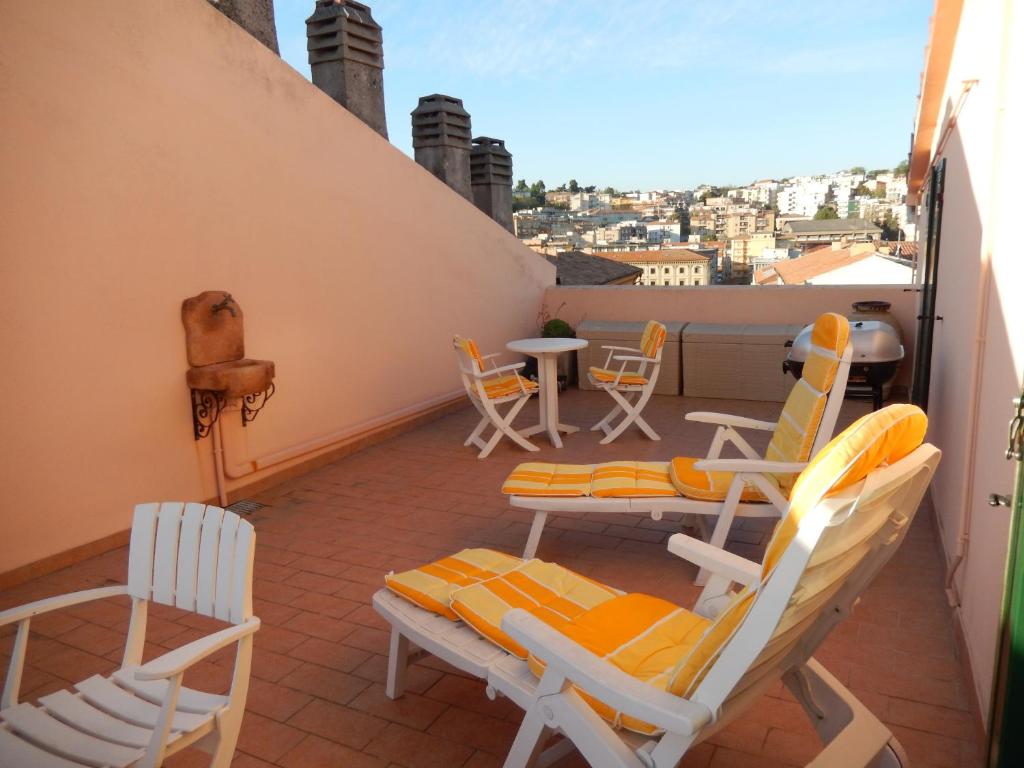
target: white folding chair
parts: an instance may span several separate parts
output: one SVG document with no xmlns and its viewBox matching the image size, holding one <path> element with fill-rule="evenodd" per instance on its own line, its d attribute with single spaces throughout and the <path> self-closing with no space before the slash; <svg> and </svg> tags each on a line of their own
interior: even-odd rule
<svg viewBox="0 0 1024 768">
<path fill-rule="evenodd" d="M 470 400 L 481 415 L 481 419 L 463 445 L 473 445 L 481 449 L 478 458 L 486 458 L 504 435 L 528 451 L 540 450 L 512 427 L 513 421 L 529 399 L 539 388 L 538 384 L 521 376 L 518 371 L 526 364 L 521 362 L 498 367 L 496 360 L 500 352 L 482 356 L 475 342 L 471 339 L 455 336 L 453 342 L 464 387 Z M 512 402 L 512 406 L 502 417 L 497 406 Z M 493 426 L 494 432 L 486 442 L 482 436 L 488 425 Z M 490 367 L 485 366 L 485 361 L 490 361 Z"/>
<path fill-rule="evenodd" d="M 210 768 L 227 768 L 231 761 L 242 721 L 249 682 L 253 635 L 261 623 L 252 614 L 252 573 L 255 533 L 252 525 L 231 512 L 201 504 L 165 503 L 137 505 L 132 526 L 127 585 L 102 587 L 41 600 L 0 613 L 0 626 L 16 624 L 17 630 L 0 707 L 0 763 L 6 768 L 80 768 L 87 766 L 156 768 L 169 756 L 190 745 L 211 753 Z M 123 595 L 131 596 L 131 616 L 121 668 L 108 677 L 95 675 L 75 685 L 75 691 L 63 690 L 41 697 L 37 705 L 17 702 L 32 616 L 90 601 Z M 220 619 L 233 625 L 142 664 L 149 601 Z M 202 659 L 233 643 L 237 647 L 231 687 L 227 695 L 215 695 L 181 685 L 186 671 Z"/>
<path fill-rule="evenodd" d="M 666 326 L 652 319 L 647 325 L 642 335 L 639 349 L 627 347 L 602 345 L 609 352 L 604 367 L 590 367 L 588 377 L 592 385 L 607 392 L 615 402 L 613 409 L 590 430 L 604 432 L 605 436 L 599 443 L 607 444 L 616 439 L 633 422 L 652 440 L 658 441 L 660 437 L 640 414 L 653 393 L 657 381 L 666 334 Z M 624 414 L 617 426 L 612 427 L 612 422 L 620 413 Z M 637 364 L 636 370 L 627 370 L 627 365 Z M 616 370 L 613 366 L 614 362 L 620 364 Z"/>
</svg>

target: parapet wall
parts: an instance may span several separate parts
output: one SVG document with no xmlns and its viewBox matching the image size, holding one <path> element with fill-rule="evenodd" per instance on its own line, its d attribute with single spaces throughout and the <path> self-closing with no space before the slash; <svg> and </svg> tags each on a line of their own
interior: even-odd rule
<svg viewBox="0 0 1024 768">
<path fill-rule="evenodd" d="M 0 340 L 4 361 L 0 385 L 0 573 L 127 529 L 136 501 L 209 499 L 215 495 L 210 440 L 193 441 L 180 303 L 205 289 L 229 290 L 244 309 L 247 354 L 275 361 L 277 392 L 257 420 L 243 431 L 235 412 L 224 426 L 236 459 L 270 455 L 334 432 L 377 422 L 441 401 L 460 391 L 451 348 L 452 333 L 474 335 L 488 350 L 532 332 L 545 287 L 554 282 L 554 269 L 475 207 L 413 162 L 203 0 L 166 2 L 26 3 L 2 1 L 0 31 Z"/>
</svg>

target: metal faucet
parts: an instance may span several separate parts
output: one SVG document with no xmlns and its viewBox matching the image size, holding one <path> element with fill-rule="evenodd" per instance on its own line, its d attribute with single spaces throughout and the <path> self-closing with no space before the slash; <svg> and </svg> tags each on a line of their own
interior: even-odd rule
<svg viewBox="0 0 1024 768">
<path fill-rule="evenodd" d="M 237 317 L 236 310 L 230 305 L 235 303 L 230 293 L 224 293 L 222 301 L 216 304 L 212 305 L 211 310 L 214 315 L 221 311 L 225 310 L 229 311 L 232 317 Z"/>
</svg>

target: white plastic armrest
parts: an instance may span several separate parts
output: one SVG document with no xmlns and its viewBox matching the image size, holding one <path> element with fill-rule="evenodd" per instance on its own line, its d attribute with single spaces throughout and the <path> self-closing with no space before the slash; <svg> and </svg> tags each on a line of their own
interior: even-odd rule
<svg viewBox="0 0 1024 768">
<path fill-rule="evenodd" d="M 135 672 L 135 678 L 139 680 L 157 680 L 170 678 L 180 674 L 200 660 L 258 630 L 260 626 L 260 619 L 253 617 L 242 623 L 198 639 L 165 654 L 139 667 Z"/>
<path fill-rule="evenodd" d="M 495 358 L 500 356 L 504 353 L 498 352 L 494 353 L 493 353 L 481 356 L 481 359 L 486 360 L 493 358 Z"/>
<path fill-rule="evenodd" d="M 639 349 L 627 347 L 610 345 L 602 345 L 602 349 L 616 351 L 630 352 L 639 353 L 643 352 Z"/>
<path fill-rule="evenodd" d="M 620 711 L 653 724 L 673 733 L 692 734 L 708 722 L 711 714 L 707 707 L 658 689 L 631 676 L 593 654 L 534 616 L 521 609 L 513 609 L 502 618 L 501 628 L 518 642 L 545 662 L 547 669 L 560 673 L 591 695 Z"/>
<path fill-rule="evenodd" d="M 40 614 L 90 601 L 123 595 L 127 594 L 127 585 L 116 585 L 85 590 L 40 600 L 0 612 L 0 626 L 21 621 Z"/>
<path fill-rule="evenodd" d="M 642 356 L 634 356 L 616 355 L 612 358 L 617 361 L 628 362 L 646 362 L 653 363 L 657 361 L 655 359 Z"/>
<path fill-rule="evenodd" d="M 693 468 L 702 471 L 720 471 L 740 473 L 800 474 L 806 467 L 808 463 L 798 462 L 785 462 L 739 458 L 717 458 L 715 459 L 702 459 L 694 463 Z"/>
<path fill-rule="evenodd" d="M 685 420 L 690 421 L 758 430 L 772 431 L 778 426 L 776 422 L 763 421 L 739 416 L 709 412 L 690 412 L 685 415 Z"/>
<path fill-rule="evenodd" d="M 705 568 L 715 574 L 746 586 L 758 580 L 761 572 L 761 566 L 754 562 L 695 538 L 680 533 L 671 535 L 668 542 L 668 550 L 674 554 L 701 568 Z"/>
<path fill-rule="evenodd" d="M 519 362 L 499 367 L 495 367 L 474 375 L 478 378 L 482 378 L 492 376 L 496 374 L 509 372 L 518 370 L 525 366 L 525 362 Z"/>
</svg>

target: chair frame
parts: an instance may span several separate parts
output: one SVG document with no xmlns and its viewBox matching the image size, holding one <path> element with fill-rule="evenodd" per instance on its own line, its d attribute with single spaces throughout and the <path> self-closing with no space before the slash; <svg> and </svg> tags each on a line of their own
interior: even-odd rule
<svg viewBox="0 0 1024 768">
<path fill-rule="evenodd" d="M 685 420 L 718 425 L 706 458 L 693 465 L 698 470 L 734 472 L 734 476 L 723 501 L 703 501 L 680 496 L 666 497 L 620 497 L 610 498 L 509 495 L 510 506 L 533 511 L 534 517 L 524 550 L 523 558 L 534 558 L 549 513 L 603 513 L 644 514 L 660 521 L 665 513 L 681 513 L 693 515 L 703 529 L 705 516 L 717 516 L 715 525 L 707 535 L 707 542 L 723 548 L 735 517 L 766 518 L 781 517 L 788 511 L 789 501 L 768 478 L 768 474 L 798 474 L 807 466 L 807 462 L 774 462 L 763 459 L 740 433 L 739 428 L 773 432 L 778 422 L 762 421 L 733 415 L 708 412 L 692 412 L 685 415 Z M 843 353 L 811 449 L 810 460 L 831 440 L 844 399 L 852 356 L 852 345 L 848 344 Z M 739 500 L 746 485 L 756 486 L 766 498 L 767 502 L 746 502 Z M 743 454 L 743 458 L 721 458 L 722 449 L 730 442 Z M 702 568 L 696 584 L 704 585 L 709 573 Z"/>
<path fill-rule="evenodd" d="M 475 360 L 463 350 L 456 335 L 453 342 L 462 381 L 468 397 L 482 417 L 463 445 L 472 445 L 481 449 L 478 458 L 483 459 L 490 455 L 502 436 L 506 436 L 518 445 L 528 451 L 540 451 L 539 447 L 530 442 L 523 434 L 512 427 L 513 421 L 531 397 L 538 390 L 528 390 L 518 372 L 525 366 L 525 361 L 498 367 L 496 360 L 502 353 L 494 353 L 481 356 L 482 360 L 490 362 L 491 367 L 482 371 Z M 488 378 L 514 373 L 519 381 L 520 392 L 496 398 L 488 397 L 485 387 Z M 485 441 L 482 436 L 489 424 L 495 429 L 490 438 Z M 496 406 L 512 403 L 511 407 L 503 417 Z"/>
<path fill-rule="evenodd" d="M 642 416 L 642 411 L 653 394 L 660 370 L 664 346 L 663 342 L 654 358 L 645 356 L 641 349 L 611 345 L 602 345 L 602 349 L 608 350 L 608 356 L 603 368 L 610 371 L 613 361 L 620 363 L 615 380 L 611 382 L 601 382 L 588 372 L 591 385 L 608 393 L 615 403 L 611 411 L 592 427 L 590 431 L 603 431 L 604 435 L 599 444 L 609 444 L 624 432 L 631 424 L 635 424 L 650 440 L 659 441 L 660 437 Z M 649 365 L 651 370 L 645 385 L 619 383 L 623 376 L 644 376 Z M 626 371 L 626 365 L 637 362 L 638 368 L 634 371 Z M 620 413 L 624 415 L 616 426 L 612 428 L 612 422 Z"/>
<path fill-rule="evenodd" d="M 0 706 L 0 751 L 10 756 L 16 766 L 79 766 L 87 751 L 108 749 L 123 755 L 131 750 L 130 743 L 142 753 L 128 765 L 150 768 L 161 765 L 164 759 L 190 745 L 211 753 L 211 768 L 226 768 L 231 762 L 242 721 L 249 683 L 253 636 L 261 624 L 252 614 L 252 573 L 255 538 L 253 526 L 234 513 L 210 505 L 170 503 L 137 505 L 131 533 L 128 583 L 52 597 L 0 612 L 0 626 L 15 624 L 17 629 Z M 41 709 L 17 703 L 32 617 L 91 601 L 127 595 L 131 598 L 131 614 L 121 666 L 107 681 L 96 676 L 79 684 L 77 693 L 60 692 L 64 708 L 55 718 L 49 712 L 58 707 L 55 693 L 41 698 Z M 149 601 L 161 603 L 231 622 L 231 626 L 196 640 L 142 664 Z M 216 696 L 182 686 L 185 671 L 215 652 L 233 644 L 237 647 L 230 689 L 226 696 Z M 160 707 L 154 722 L 146 723 L 137 711 L 110 718 L 88 703 L 95 694 L 97 679 L 100 686 L 114 683 L 134 699 L 134 708 Z M 40 723 L 51 732 L 44 749 L 36 745 Z M 75 719 L 66 713 L 93 710 L 86 719 Z M 182 722 L 200 722 L 196 728 L 182 728 Z M 147 742 L 141 744 L 144 731 L 152 731 Z"/>
<path fill-rule="evenodd" d="M 770 578 L 761 583 L 755 600 L 691 696 L 686 699 L 648 685 L 599 658 L 527 612 L 517 609 L 505 615 L 501 628 L 524 647 L 545 660 L 545 671 L 538 681 L 525 662 L 495 647 L 462 622 L 453 622 L 415 606 L 383 588 L 373 596 L 374 608 L 393 626 L 386 692 L 391 699 L 402 695 L 406 665 L 422 653 L 434 654 L 468 674 L 485 679 L 489 697 L 506 696 L 526 712 L 505 763 L 506 768 L 550 764 L 575 746 L 590 764 L 620 768 L 654 768 L 675 766 L 691 748 L 741 716 L 746 708 L 781 679 L 798 700 L 823 742 L 823 750 L 809 765 L 819 768 L 905 767 L 906 755 L 888 728 L 812 656 L 829 632 L 851 612 L 859 596 L 895 552 L 905 536 L 938 463 L 941 452 L 925 444 L 894 464 L 874 471 L 865 480 L 821 502 L 801 522 L 795 538 L 785 550 Z M 857 507 L 867 508 L 879 525 L 864 541 L 866 552 L 811 621 L 796 624 L 787 646 L 764 662 L 759 659 L 783 615 L 825 529 L 843 523 Z M 711 618 L 728 602 L 732 585 L 760 583 L 762 566 L 682 533 L 671 536 L 668 547 L 672 553 L 713 573 L 694 610 Z M 573 690 L 576 685 L 620 712 L 659 726 L 661 733 L 650 737 L 612 728 Z M 544 749 L 551 736 L 565 737 Z"/>
</svg>

